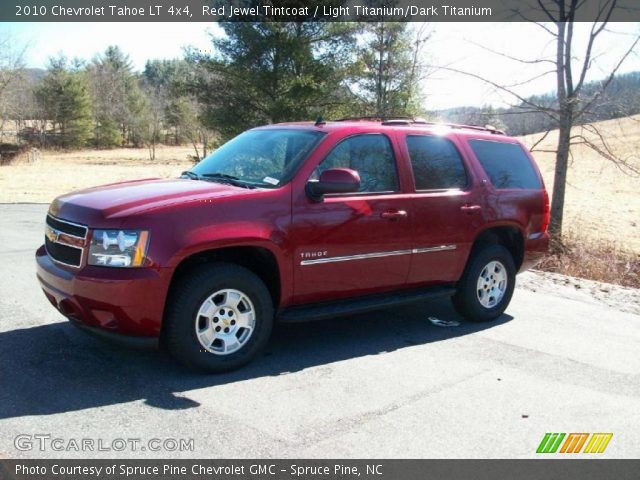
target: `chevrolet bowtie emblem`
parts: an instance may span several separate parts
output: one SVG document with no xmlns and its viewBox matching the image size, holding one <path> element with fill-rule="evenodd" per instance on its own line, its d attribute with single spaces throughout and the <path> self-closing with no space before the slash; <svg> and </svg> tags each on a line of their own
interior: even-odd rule
<svg viewBox="0 0 640 480">
<path fill-rule="evenodd" d="M 53 243 L 58 241 L 59 236 L 59 232 L 58 232 L 47 226 L 45 234 L 49 241 Z"/>
</svg>

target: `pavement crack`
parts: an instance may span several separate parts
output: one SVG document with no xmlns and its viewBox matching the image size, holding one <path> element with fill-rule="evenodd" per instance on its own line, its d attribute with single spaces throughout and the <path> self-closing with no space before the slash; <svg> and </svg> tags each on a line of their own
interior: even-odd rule
<svg viewBox="0 0 640 480">
<path fill-rule="evenodd" d="M 349 417 L 343 417 L 336 421 L 326 422 L 314 428 L 308 433 L 296 433 L 296 439 L 293 443 L 297 448 L 308 447 L 333 437 L 336 437 L 405 407 L 420 401 L 429 396 L 439 393 L 463 383 L 492 370 L 492 368 L 476 370 L 453 381 L 447 382 L 421 390 L 415 393 L 377 409 L 367 411 L 360 414 Z"/>
</svg>

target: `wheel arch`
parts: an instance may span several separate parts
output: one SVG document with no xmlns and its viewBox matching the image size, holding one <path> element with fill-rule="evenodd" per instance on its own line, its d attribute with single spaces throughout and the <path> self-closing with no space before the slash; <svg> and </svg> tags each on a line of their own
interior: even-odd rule
<svg viewBox="0 0 640 480">
<path fill-rule="evenodd" d="M 253 245 L 241 245 L 239 246 L 221 246 L 206 248 L 193 252 L 181 259 L 174 270 L 168 289 L 167 302 L 176 283 L 193 268 L 199 265 L 216 262 L 224 262 L 242 266 L 255 274 L 265 283 L 273 302 L 274 308 L 278 308 L 281 301 L 282 289 L 282 277 L 280 265 L 278 258 L 272 250 L 263 246 Z"/>
<path fill-rule="evenodd" d="M 469 256 L 467 260 L 467 264 L 477 251 L 485 246 L 498 244 L 504 246 L 511 254 L 516 268 L 516 272 L 520 270 L 524 259 L 524 235 L 522 229 L 516 224 L 500 224 L 498 225 L 491 225 L 477 233 L 471 248 Z"/>
</svg>

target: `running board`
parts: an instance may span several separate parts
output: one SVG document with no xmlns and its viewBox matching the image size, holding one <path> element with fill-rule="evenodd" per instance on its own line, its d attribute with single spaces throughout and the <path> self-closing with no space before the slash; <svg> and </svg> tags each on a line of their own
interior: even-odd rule
<svg viewBox="0 0 640 480">
<path fill-rule="evenodd" d="M 456 290 L 453 285 L 447 285 L 418 290 L 399 291 L 372 296 L 358 297 L 351 299 L 344 299 L 323 303 L 289 307 L 278 312 L 277 321 L 284 323 L 295 323 L 320 320 L 339 316 L 363 313 L 371 311 L 395 306 L 429 300 L 442 297 L 452 296 Z"/>
</svg>

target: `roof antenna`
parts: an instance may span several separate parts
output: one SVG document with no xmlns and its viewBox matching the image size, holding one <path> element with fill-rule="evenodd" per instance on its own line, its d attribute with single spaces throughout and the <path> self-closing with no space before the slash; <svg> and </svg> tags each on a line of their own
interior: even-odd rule
<svg viewBox="0 0 640 480">
<path fill-rule="evenodd" d="M 325 120 L 324 122 L 322 115 L 318 116 L 315 122 L 314 126 L 321 126 L 326 124 Z"/>
</svg>

